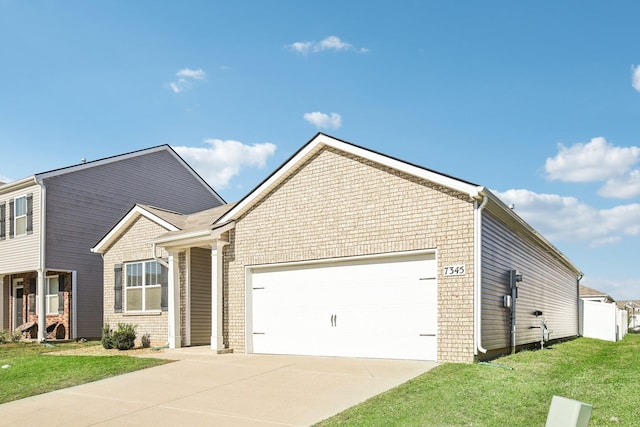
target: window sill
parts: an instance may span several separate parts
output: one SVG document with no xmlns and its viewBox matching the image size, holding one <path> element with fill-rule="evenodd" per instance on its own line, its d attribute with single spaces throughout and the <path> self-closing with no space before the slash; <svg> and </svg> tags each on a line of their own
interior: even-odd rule
<svg viewBox="0 0 640 427">
<path fill-rule="evenodd" d="M 123 316 L 127 317 L 146 316 L 158 316 L 164 313 L 160 310 L 154 310 L 152 311 L 147 311 L 129 312 L 125 312 L 124 311 Z"/>
</svg>

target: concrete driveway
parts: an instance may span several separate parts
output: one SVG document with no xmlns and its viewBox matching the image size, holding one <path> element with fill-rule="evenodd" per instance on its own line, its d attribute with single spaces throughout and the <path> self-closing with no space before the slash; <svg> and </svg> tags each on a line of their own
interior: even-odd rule
<svg viewBox="0 0 640 427">
<path fill-rule="evenodd" d="M 394 387 L 436 366 L 435 362 L 295 356 L 253 355 L 234 354 L 216 355 L 207 348 L 197 347 L 168 351 L 155 357 L 178 358 L 177 362 L 0 405 L 0 425 L 5 426 L 137 426 L 145 425 L 162 426 L 198 425 L 227 426 L 303 426 L 313 424 L 384 391 Z"/>
</svg>

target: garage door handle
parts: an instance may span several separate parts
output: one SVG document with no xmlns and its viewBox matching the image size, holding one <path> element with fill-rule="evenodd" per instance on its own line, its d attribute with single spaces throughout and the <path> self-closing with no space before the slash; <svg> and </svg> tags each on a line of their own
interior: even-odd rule
<svg viewBox="0 0 640 427">
<path fill-rule="evenodd" d="M 337 315 L 333 314 L 330 319 L 331 325 L 332 327 L 336 327 L 337 325 Z"/>
<path fill-rule="evenodd" d="M 419 336 L 426 337 L 434 337 L 437 335 L 435 334 L 419 334 Z"/>
</svg>

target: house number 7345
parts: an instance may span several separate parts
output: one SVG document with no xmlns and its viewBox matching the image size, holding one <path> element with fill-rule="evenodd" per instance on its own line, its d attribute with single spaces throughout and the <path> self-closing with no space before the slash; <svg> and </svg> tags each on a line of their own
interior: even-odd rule
<svg viewBox="0 0 640 427">
<path fill-rule="evenodd" d="M 464 263 L 459 265 L 444 266 L 443 272 L 444 276 L 448 276 L 465 275 L 466 272 Z"/>
</svg>

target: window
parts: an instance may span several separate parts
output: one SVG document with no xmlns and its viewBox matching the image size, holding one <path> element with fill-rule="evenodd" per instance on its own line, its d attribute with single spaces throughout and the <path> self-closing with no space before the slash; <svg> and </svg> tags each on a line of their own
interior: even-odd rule
<svg viewBox="0 0 640 427">
<path fill-rule="evenodd" d="M 59 276 L 46 277 L 46 314 L 58 314 L 59 304 L 59 292 L 60 288 L 59 283 Z"/>
<path fill-rule="evenodd" d="M 45 296 L 44 298 L 47 310 L 47 314 L 60 314 L 60 298 L 62 293 L 61 290 L 60 276 L 46 276 L 44 284 L 44 290 Z M 40 314 L 40 298 L 35 297 L 38 291 L 38 287 L 35 279 L 31 279 L 31 290 L 30 297 L 36 301 L 32 308 L 32 314 Z"/>
<path fill-rule="evenodd" d="M 27 196 L 23 196 L 21 197 L 15 198 L 14 206 L 15 212 L 14 211 L 15 231 L 16 236 L 27 234 Z"/>
<path fill-rule="evenodd" d="M 155 261 L 147 261 L 143 262 L 131 263 L 126 264 L 125 283 L 125 311 L 157 311 L 161 310 L 161 297 L 162 293 L 161 280 L 161 265 Z"/>
</svg>

